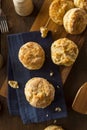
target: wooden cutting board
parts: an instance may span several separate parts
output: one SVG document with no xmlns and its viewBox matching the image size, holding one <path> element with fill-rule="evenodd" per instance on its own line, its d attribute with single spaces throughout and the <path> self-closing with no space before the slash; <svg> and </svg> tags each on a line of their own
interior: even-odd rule
<svg viewBox="0 0 87 130">
<path fill-rule="evenodd" d="M 72 40 L 78 45 L 79 49 L 81 48 L 86 38 L 87 34 L 87 29 L 80 35 L 73 35 L 67 34 L 64 28 L 62 27 L 64 26 L 58 26 L 58 25 L 54 23 L 50 20 L 49 24 L 48 25 L 48 29 L 52 31 L 53 37 L 54 40 L 64 37 L 66 37 Z M 53 0 L 44 0 L 44 2 L 39 13 L 38 14 L 35 21 L 34 22 L 30 30 L 31 31 L 39 30 L 40 28 L 40 27 L 45 25 L 49 17 L 49 6 Z M 67 78 L 72 67 L 72 66 L 70 67 L 60 67 L 60 70 L 63 84 L 64 84 Z M 4 96 L 5 98 L 7 94 L 7 79 L 6 79 L 0 91 L 0 95 Z"/>
<path fill-rule="evenodd" d="M 82 114 L 86 114 L 87 116 L 87 82 L 85 82 L 79 89 L 76 95 L 72 105 L 72 109 L 76 111 L 77 112 L 81 113 Z"/>
</svg>

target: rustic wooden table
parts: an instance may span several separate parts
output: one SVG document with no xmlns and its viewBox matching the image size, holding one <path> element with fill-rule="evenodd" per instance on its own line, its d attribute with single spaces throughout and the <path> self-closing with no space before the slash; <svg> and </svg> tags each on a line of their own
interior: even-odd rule
<svg viewBox="0 0 87 130">
<path fill-rule="evenodd" d="M 83 115 L 73 111 L 71 107 L 72 103 L 77 91 L 82 84 L 87 81 L 87 40 L 86 40 L 81 50 L 80 51 L 79 55 L 64 85 L 64 93 L 67 107 L 68 113 L 68 118 L 58 119 L 56 124 L 61 125 L 66 129 L 64 130 L 87 130 L 87 115 Z M 37 15 L 44 0 L 43 1 L 33 0 L 34 1 L 35 9 L 36 11 L 33 12 L 31 16 L 25 17 L 21 17 L 16 14 L 13 5 L 12 0 L 2 0 L 2 8 L 7 17 L 9 28 L 9 33 L 27 32 L 28 32 L 32 25 Z M 6 98 L 0 96 L 0 101 L 2 106 L 2 110 L 0 112 L 0 130 L 11 130 L 9 129 L 16 130 L 42 130 L 48 125 L 53 124 L 53 121 L 46 122 L 37 124 L 33 124 L 23 125 L 23 124 L 20 118 L 16 116 L 13 116 L 9 115 Z M 2 86 L 7 74 L 7 56 L 8 52 L 7 45 L 7 40 L 6 38 L 7 34 L 1 34 L 1 52 L 4 58 L 4 65 L 2 69 L 0 71 L 0 86 Z"/>
</svg>

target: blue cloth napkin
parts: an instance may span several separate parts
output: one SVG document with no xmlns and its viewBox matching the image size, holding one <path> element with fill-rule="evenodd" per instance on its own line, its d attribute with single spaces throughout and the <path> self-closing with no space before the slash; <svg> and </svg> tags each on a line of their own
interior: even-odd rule
<svg viewBox="0 0 87 130">
<path fill-rule="evenodd" d="M 54 119 L 62 118 L 67 116 L 67 114 L 65 102 L 64 98 L 62 84 L 59 69 L 59 67 L 53 63 L 51 59 L 50 48 L 53 41 L 51 32 L 49 32 L 47 37 L 45 38 L 41 38 L 41 35 L 39 31 L 37 31 L 33 32 L 21 33 L 16 34 L 8 35 L 8 48 L 9 52 L 8 65 L 8 80 L 14 80 L 18 81 L 19 87 L 19 89 L 14 89 L 9 86 L 8 87 L 8 104 L 9 112 L 13 115 L 20 115 L 22 120 L 24 124 L 32 122 L 35 123 L 41 122 Z M 55 96 L 55 98 L 51 105 L 46 108 L 43 109 L 37 108 L 32 107 L 26 100 L 24 93 L 24 90 L 25 84 L 28 80 L 32 78 L 33 77 L 42 77 L 48 80 L 48 81 L 54 85 L 56 91 Z M 18 54 L 20 47 L 28 41 L 32 41 L 37 42 L 42 46 L 44 50 L 46 55 L 46 59 L 44 64 L 42 68 L 38 70 L 33 70 L 31 71 L 25 68 L 24 67 L 19 61 L 18 58 Z M 61 109 L 61 111 L 60 112 L 56 111 L 55 110 L 56 107 L 60 107 Z M 53 76 L 50 76 L 50 72 L 52 71 L 53 72 Z M 60 88 L 56 88 L 59 84 Z"/>
</svg>

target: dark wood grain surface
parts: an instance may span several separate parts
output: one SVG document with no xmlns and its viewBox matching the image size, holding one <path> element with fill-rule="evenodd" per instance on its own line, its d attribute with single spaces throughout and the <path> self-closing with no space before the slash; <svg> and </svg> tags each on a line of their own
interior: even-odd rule
<svg viewBox="0 0 87 130">
<path fill-rule="evenodd" d="M 87 40 L 86 40 L 83 46 L 75 63 L 69 75 L 65 84 L 64 85 L 64 93 L 67 107 L 68 113 L 68 118 L 58 119 L 56 124 L 61 125 L 66 129 L 64 130 L 87 130 L 87 115 L 83 115 L 76 112 L 72 110 L 71 106 L 76 93 L 82 84 L 87 81 Z M 12 0 L 2 0 L 2 8 L 7 17 L 9 28 L 9 33 L 28 32 L 32 25 L 37 15 L 44 0 L 34 0 L 35 10 L 30 16 L 26 17 L 21 17 L 16 14 L 13 5 Z M 14 116 L 9 115 L 6 98 L 4 98 L 0 96 L 0 100 L 2 108 L 2 109 L 0 112 L 0 130 L 38 130 L 42 130 L 48 125 L 53 124 L 53 121 L 46 122 L 38 124 L 33 124 L 23 125 L 22 121 L 21 121 L 20 117 Z M 0 71 L 0 86 L 2 85 L 4 81 L 7 74 L 7 57 L 8 51 L 7 46 L 7 42 L 6 38 L 7 34 L 1 34 L 1 52 L 4 58 L 4 65 L 3 67 Z"/>
</svg>

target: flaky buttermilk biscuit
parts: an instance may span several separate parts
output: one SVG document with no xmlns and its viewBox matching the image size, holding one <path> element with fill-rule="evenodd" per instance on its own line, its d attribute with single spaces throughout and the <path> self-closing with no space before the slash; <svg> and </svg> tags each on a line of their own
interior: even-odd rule
<svg viewBox="0 0 87 130">
<path fill-rule="evenodd" d="M 18 56 L 20 61 L 23 65 L 25 67 L 28 69 L 33 70 L 40 69 L 44 63 L 45 59 L 45 53 L 43 49 L 38 43 L 34 42 L 28 42 L 23 45 L 21 47 L 19 51 L 19 52 Z"/>
<path fill-rule="evenodd" d="M 63 17 L 66 12 L 67 11 L 72 8 L 74 7 L 74 3 L 72 1 L 68 0 L 54 0 L 51 4 L 49 8 L 49 15 L 53 22 L 58 23 L 56 24 L 62 25 L 63 23 Z"/>
<path fill-rule="evenodd" d="M 24 91 L 26 99 L 33 107 L 40 108 L 44 108 L 51 104 L 52 101 L 54 100 L 55 92 L 54 86 L 45 79 L 43 78 L 37 77 L 35 77 L 33 78 L 28 81 L 27 82 L 25 86 L 25 87 Z"/>
<path fill-rule="evenodd" d="M 62 38 L 60 39 L 59 39 L 55 41 L 54 42 L 51 47 L 51 57 L 53 62 L 58 65 L 71 66 L 75 61 L 78 55 L 78 48 L 76 44 L 72 41 L 66 38 Z"/>
<path fill-rule="evenodd" d="M 64 16 L 63 20 L 63 24 L 66 31 L 67 32 L 71 34 L 78 34 L 82 33 L 85 29 L 87 24 L 87 16 L 85 10 L 78 8 L 74 8 L 72 9 L 71 9 L 68 11 L 67 12 Z"/>
<path fill-rule="evenodd" d="M 87 0 L 74 0 L 74 3 L 76 7 L 81 8 L 86 10 L 87 13 Z"/>
</svg>

